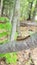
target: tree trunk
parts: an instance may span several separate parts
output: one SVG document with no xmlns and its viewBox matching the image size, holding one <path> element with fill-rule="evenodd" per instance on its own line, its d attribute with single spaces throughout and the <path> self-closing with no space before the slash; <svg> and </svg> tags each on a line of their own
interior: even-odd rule
<svg viewBox="0 0 37 65">
<path fill-rule="evenodd" d="M 18 6 L 17 5 L 18 10 L 18 15 L 17 26 L 17 31 L 20 37 L 20 0 L 18 0 L 18 4 L 17 2 Z"/>
<path fill-rule="evenodd" d="M 3 2 L 5 0 L 1 0 L 1 5 L 0 16 L 2 15 L 2 14 Z"/>
<path fill-rule="evenodd" d="M 16 0 L 14 9 L 13 16 L 12 28 L 12 30 L 11 41 L 15 40 L 14 39 L 14 38 L 16 31 L 17 24 L 19 21 L 19 14 L 20 16 L 19 9 L 19 0 Z"/>
</svg>

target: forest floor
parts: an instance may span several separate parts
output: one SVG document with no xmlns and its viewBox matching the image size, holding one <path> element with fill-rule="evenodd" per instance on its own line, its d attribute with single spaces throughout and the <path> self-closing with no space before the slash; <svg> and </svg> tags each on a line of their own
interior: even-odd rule
<svg viewBox="0 0 37 65">
<path fill-rule="evenodd" d="M 18 40 L 21 40 L 27 38 L 33 33 L 37 32 L 37 26 L 20 26 L 20 37 L 18 37 Z"/>
<path fill-rule="evenodd" d="M 24 52 L 24 50 L 20 52 L 17 53 L 18 59 L 17 58 L 17 63 L 15 65 L 37 65 L 37 48 L 33 49 L 25 50 Z M 15 64 L 7 64 L 4 60 L 0 60 L 0 65 L 13 65 Z"/>
<path fill-rule="evenodd" d="M 29 49 L 21 51 L 17 53 L 17 58 L 18 56 L 17 63 L 15 65 L 37 65 L 37 48 L 33 48 L 35 49 Z M 37 31 L 37 27 L 33 26 L 35 27 L 31 26 L 26 26 L 24 27 L 20 27 L 20 31 L 21 35 L 20 39 L 23 38 L 21 39 L 28 37 L 26 36 L 30 36 L 29 35 L 28 31 L 30 31 L 36 32 Z M 0 60 L 0 65 L 13 65 L 15 64 L 7 64 L 4 60 Z"/>
</svg>

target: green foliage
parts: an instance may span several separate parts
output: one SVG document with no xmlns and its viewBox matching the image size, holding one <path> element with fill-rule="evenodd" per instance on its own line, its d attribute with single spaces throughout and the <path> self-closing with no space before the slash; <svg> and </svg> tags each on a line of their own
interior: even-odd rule
<svg viewBox="0 0 37 65">
<path fill-rule="evenodd" d="M 29 14 L 28 16 L 30 9 L 30 5 L 28 1 L 29 0 L 22 0 L 24 1 L 21 0 L 20 4 L 21 2 L 21 9 L 20 7 L 21 15 L 22 16 L 26 19 L 30 18 L 29 17 Z"/>
<path fill-rule="evenodd" d="M 34 0 L 32 5 L 31 12 L 31 17 L 32 19 L 35 13 L 36 8 L 37 0 Z"/>
<path fill-rule="evenodd" d="M 37 4 L 37 0 L 20 0 L 20 4 L 21 8 L 20 6 L 21 17 L 25 19 L 23 20 L 27 20 L 29 18 L 29 14 L 31 19 L 32 19 L 35 13 L 35 9 L 37 5 L 35 4 Z"/>
<path fill-rule="evenodd" d="M 0 21 L 5 22 L 9 22 L 9 19 L 6 17 L 0 17 Z"/>
<path fill-rule="evenodd" d="M 29 7 L 29 3 L 28 0 L 22 0 L 24 1 L 21 0 L 20 4 L 21 2 L 21 16 L 23 16 L 26 20 L 29 16 L 28 15 L 30 5 Z"/>
<path fill-rule="evenodd" d="M 8 16 L 9 18 L 14 5 L 14 1 L 16 0 L 4 0 L 3 3 L 3 14 Z"/>
<path fill-rule="evenodd" d="M 17 61 L 17 53 L 15 52 L 11 53 L 9 53 L 5 54 L 6 62 L 9 63 L 14 63 L 14 65 Z"/>
<path fill-rule="evenodd" d="M 10 36 L 11 33 L 11 28 L 12 28 L 12 26 L 9 20 L 7 17 L 0 17 L 0 22 L 4 22 L 4 23 L 0 23 L 0 30 L 1 30 L 0 32 L 0 39 L 1 37 L 9 35 Z M 3 41 L 0 41 L 0 43 L 4 43 L 8 41 L 8 39 Z M 2 30 L 4 30 L 3 32 Z M 2 31 L 2 32 L 1 31 Z"/>
<path fill-rule="evenodd" d="M 0 58 L 3 58 L 4 56 L 4 54 L 0 54 Z"/>
<path fill-rule="evenodd" d="M 6 59 L 6 63 L 11 63 L 16 64 L 17 60 L 17 53 L 15 52 L 11 53 L 3 54 L 0 54 L 0 58 L 1 58 L 5 57 Z"/>
</svg>

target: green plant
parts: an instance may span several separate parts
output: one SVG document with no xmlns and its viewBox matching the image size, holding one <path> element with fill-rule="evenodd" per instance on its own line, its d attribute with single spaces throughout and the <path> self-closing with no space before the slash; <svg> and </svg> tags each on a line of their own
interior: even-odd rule
<svg viewBox="0 0 37 65">
<path fill-rule="evenodd" d="M 11 32 L 11 28 L 12 28 L 11 24 L 8 18 L 6 17 L 0 17 L 0 44 L 3 43 L 2 44 L 8 41 L 8 37 L 6 40 L 4 37 L 8 36 L 6 35 L 10 36 Z M 3 40 L 3 38 L 4 38 L 4 39 Z M 1 40 L 2 38 L 2 41 Z"/>
<path fill-rule="evenodd" d="M 0 58 L 1 58 L 5 57 L 6 61 L 5 59 L 6 63 L 11 63 L 16 64 L 17 60 L 17 54 L 18 53 L 14 52 L 12 53 L 0 54 Z"/>
</svg>

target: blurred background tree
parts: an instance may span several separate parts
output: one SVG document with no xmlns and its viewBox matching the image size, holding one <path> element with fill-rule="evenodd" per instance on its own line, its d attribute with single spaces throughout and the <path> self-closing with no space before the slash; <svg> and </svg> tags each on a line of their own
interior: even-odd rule
<svg viewBox="0 0 37 65">
<path fill-rule="evenodd" d="M 37 5 L 37 0 L 22 0 L 24 1 L 20 0 L 20 9 L 21 15 L 21 19 L 27 20 L 31 20 L 35 14 L 36 8 L 37 8 L 36 3 Z"/>
</svg>

